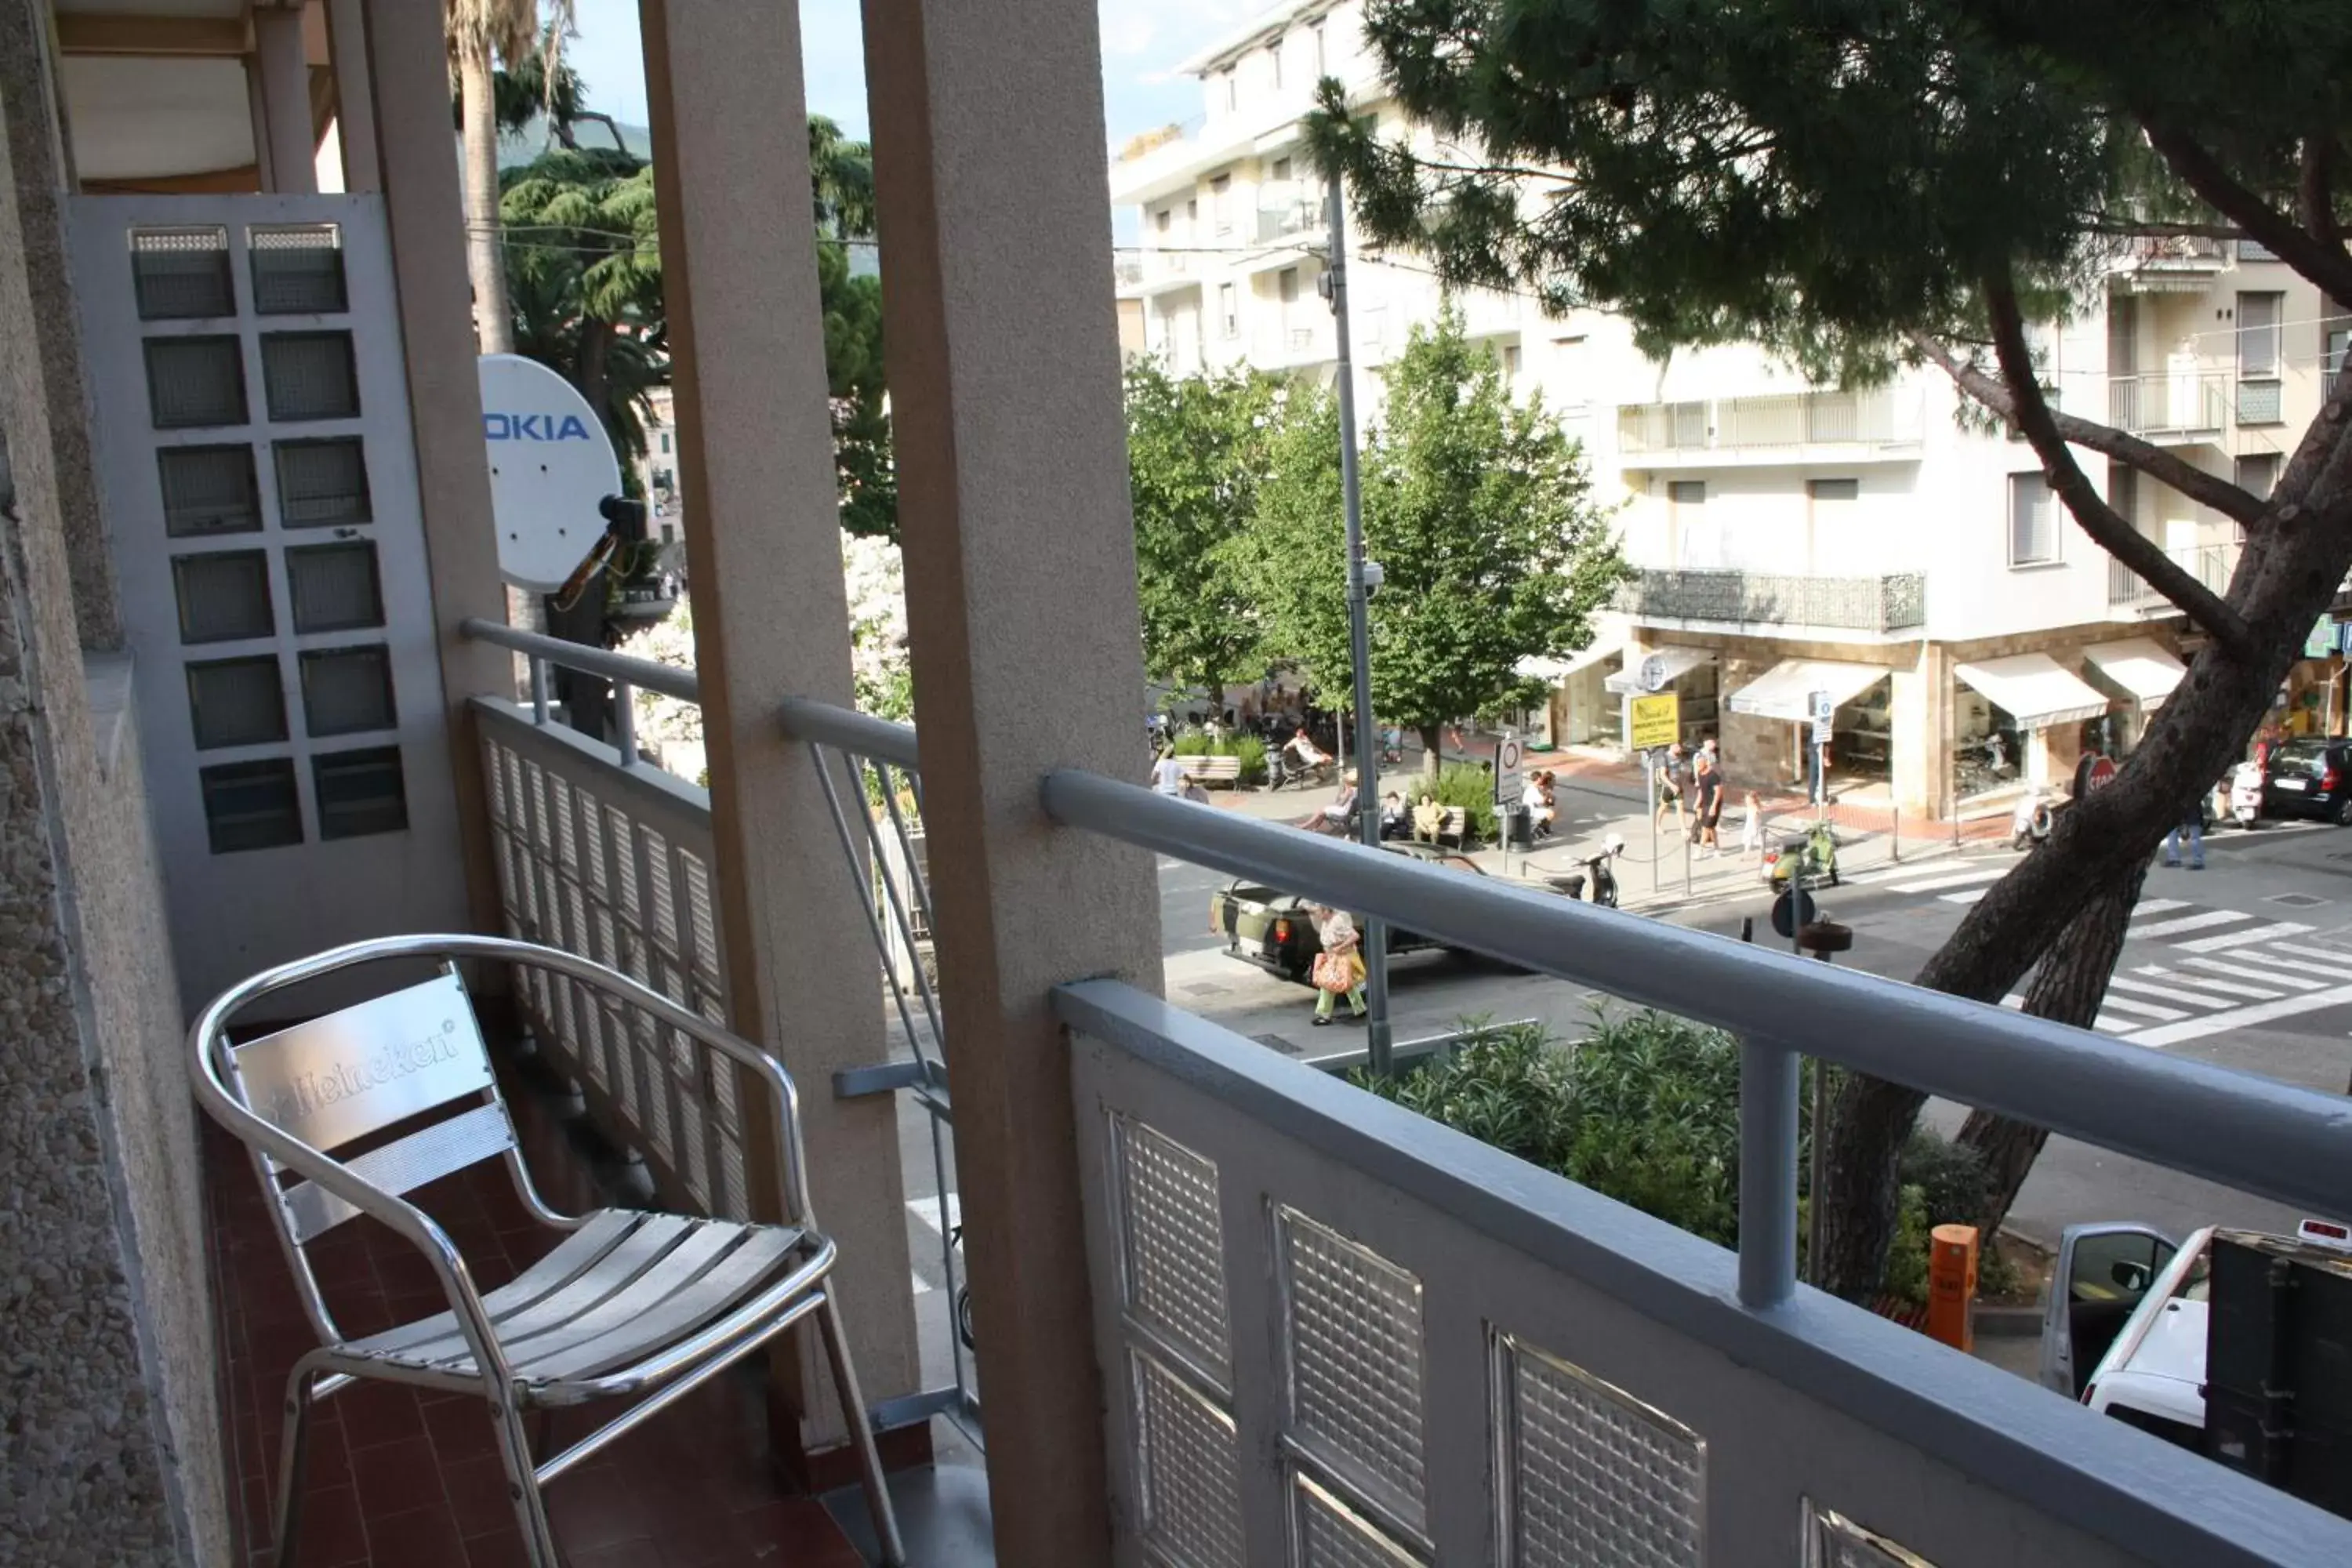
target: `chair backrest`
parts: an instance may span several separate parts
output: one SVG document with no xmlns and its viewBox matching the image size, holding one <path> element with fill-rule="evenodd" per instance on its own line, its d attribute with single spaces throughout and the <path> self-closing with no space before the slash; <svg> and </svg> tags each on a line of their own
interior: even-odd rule
<svg viewBox="0 0 2352 1568">
<path fill-rule="evenodd" d="M 252 1112 L 326 1155 L 399 1123 L 420 1120 L 419 1126 L 339 1163 L 386 1194 L 400 1194 L 513 1149 L 516 1142 L 469 1000 L 454 969 L 433 978 L 230 1048 L 226 1083 Z M 261 1153 L 263 1185 L 296 1249 L 362 1211 L 309 1180 L 283 1184 L 279 1163 Z M 449 1114 L 421 1121 L 436 1110 Z"/>
</svg>

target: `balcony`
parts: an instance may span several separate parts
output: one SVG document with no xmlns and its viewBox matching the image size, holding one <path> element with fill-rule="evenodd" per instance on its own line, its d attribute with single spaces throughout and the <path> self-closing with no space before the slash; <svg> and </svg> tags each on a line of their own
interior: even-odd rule
<svg viewBox="0 0 2352 1568">
<path fill-rule="evenodd" d="M 2116 287 L 2131 293 L 2193 293 L 2201 291 L 2230 265 L 2230 254 L 2222 240 L 2197 236 L 2155 237 L 2143 236 L 2126 240 L 2116 255 L 2113 276 Z"/>
<path fill-rule="evenodd" d="M 1055 831 L 1110 839 L 1415 926 L 1500 961 L 1727 1028 L 1742 1038 L 1739 1247 L 1725 1251 L 1109 979 L 1058 985 L 1050 1005 L 1067 1034 L 1094 1344 L 1108 1419 L 1116 1557 L 1280 1563 L 1296 1531 L 1360 1561 L 1483 1561 L 1498 1521 L 1549 1521 L 1592 1560 L 1646 1542 L 1659 1562 L 1698 1563 L 1701 1542 L 1783 1540 L 1792 1521 L 1824 1562 L 1846 1546 L 1897 1544 L 1925 1561 L 2314 1562 L 2352 1552 L 2352 1525 L 1796 1282 L 1799 1065 L 1805 1054 L 2037 1121 L 2063 1133 L 2306 1207 L 2335 1204 L 2352 1174 L 2336 1100 L 1761 948 L 1498 886 L 1179 801 L 1075 768 L 1045 774 L 1037 797 Z M 647 771 L 493 699 L 478 704 L 490 777 L 524 783 L 500 807 L 509 924 L 540 937 L 597 942 L 595 860 L 541 825 L 594 820 L 636 842 Z M 918 764 L 912 730 L 796 700 L 778 721 L 819 763 L 877 945 L 934 903 L 926 877 L 874 879 L 874 847 L 907 830 L 898 802 Z M 834 1093 L 898 1092 L 942 1115 L 956 1047 L 926 985 L 894 979 L 888 995 L 910 1022 L 898 1067 L 835 1079 Z M 690 948 L 694 889 L 671 883 L 677 916 L 646 933 L 648 963 L 677 985 L 721 984 Z M 553 1008 L 534 1017 L 563 1070 L 594 1074 L 598 1048 Z M 1639 1489 L 1580 1489 L 1565 1479 L 1638 1455 Z M 504 646 L 576 658 L 542 639 L 475 625 Z M 1006 1223 L 967 1203 L 966 1224 Z"/>
<path fill-rule="evenodd" d="M 1916 458 L 1922 437 L 1922 400 L 1916 388 L 1888 387 L 1858 392 L 1820 391 L 1713 400 L 1624 405 L 1618 410 L 1618 443 L 1622 457 L 1629 467 L 1690 467 L 1757 460 L 1775 462 L 1906 460 Z"/>
<path fill-rule="evenodd" d="M 1148 296 L 1187 289 L 1199 289 L 1208 258 L 1182 249 L 1159 249 L 1147 247 L 1133 260 L 1138 272 L 1131 285 L 1121 279 L 1121 292 Z"/>
<path fill-rule="evenodd" d="M 2213 594 L 2225 594 L 2236 569 L 2243 545 L 2236 541 L 2168 549 L 2166 554 Z M 2170 609 L 2169 603 L 2120 561 L 2110 558 L 2108 569 L 2108 602 L 2111 608 L 2159 613 Z"/>
<path fill-rule="evenodd" d="M 2219 436 L 2228 422 L 2229 377 L 2219 373 L 2186 373 L 2123 375 L 2109 377 L 2108 420 L 2116 428 L 2158 442 L 2200 440 Z"/>
<path fill-rule="evenodd" d="M 1916 574 L 1844 577 L 1760 574 L 1737 570 L 1643 570 L 1626 586 L 1619 606 L 1645 625 L 1736 628 L 1768 627 L 1780 632 L 1794 628 L 1885 635 L 1913 631 L 1925 625 L 1925 577 Z"/>
<path fill-rule="evenodd" d="M 1261 323 L 1254 332 L 1252 363 L 1263 367 L 1300 366 L 1333 362 L 1337 357 L 1335 330 L 1328 317 L 1322 312 L 1318 301 L 1310 299 L 1297 302 L 1283 313 L 1287 319 Z"/>
<path fill-rule="evenodd" d="M 1318 190 L 1301 181 L 1269 182 L 1260 187 L 1253 237 L 1258 244 L 1276 244 L 1300 237 L 1319 235 L 1325 227 L 1326 207 Z"/>
</svg>

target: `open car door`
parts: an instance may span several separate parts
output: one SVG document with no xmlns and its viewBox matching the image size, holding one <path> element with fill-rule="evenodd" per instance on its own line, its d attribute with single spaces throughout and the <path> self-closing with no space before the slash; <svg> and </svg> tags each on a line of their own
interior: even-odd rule
<svg viewBox="0 0 2352 1568">
<path fill-rule="evenodd" d="M 2040 1382 L 2070 1398 L 2081 1398 L 2085 1382 L 2179 1247 L 2177 1239 L 2150 1227 L 2126 1222 L 2070 1226 L 2063 1231 L 2044 1302 L 2041 1341 Z"/>
</svg>

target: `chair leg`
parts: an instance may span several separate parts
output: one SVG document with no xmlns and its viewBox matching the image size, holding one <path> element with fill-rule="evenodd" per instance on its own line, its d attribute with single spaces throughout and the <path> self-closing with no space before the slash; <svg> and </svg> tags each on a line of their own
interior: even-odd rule
<svg viewBox="0 0 2352 1568">
<path fill-rule="evenodd" d="M 510 1395 L 499 1403 L 495 1412 L 500 1455 L 507 1475 L 509 1490 L 531 1568 L 562 1568 L 535 1471 L 535 1460 L 521 1411 Z"/>
<path fill-rule="evenodd" d="M 863 1486 L 885 1564 L 891 1568 L 900 1568 L 907 1561 L 887 1490 L 872 1427 L 847 1349 L 835 1300 L 828 1283 L 819 1312 L 819 1325 L 847 1427 L 857 1452 Z"/>
<path fill-rule="evenodd" d="M 299 1363 L 289 1375 L 275 1518 L 274 1561 L 277 1568 L 294 1568 L 299 1524 L 301 1484 L 305 1468 L 307 1433 L 311 1406 L 310 1389 L 318 1373 L 308 1365 Z"/>
</svg>

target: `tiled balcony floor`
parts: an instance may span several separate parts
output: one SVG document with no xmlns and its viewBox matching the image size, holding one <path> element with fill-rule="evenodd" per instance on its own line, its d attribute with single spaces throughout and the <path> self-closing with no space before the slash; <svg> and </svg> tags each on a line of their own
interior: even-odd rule
<svg viewBox="0 0 2352 1568">
<path fill-rule="evenodd" d="M 698 1568 L 738 1563 L 849 1568 L 863 1562 L 817 1499 L 788 1495 L 772 1477 L 759 1359 L 755 1357 L 549 1485 L 545 1496 L 570 1568 Z M 313 1415 L 299 1562 L 310 1568 L 514 1568 L 525 1562 L 488 1416 L 476 1402 L 362 1382 L 335 1395 Z M 242 1150 L 207 1121 L 205 1152 L 225 1398 L 234 1436 L 235 1514 L 247 1563 L 268 1563 L 286 1373 L 314 1342 Z M 427 1267 L 408 1244 L 362 1217 L 327 1235 L 311 1250 L 331 1310 L 349 1333 L 368 1333 L 446 1307 Z M 557 1239 L 526 1215 L 495 1162 L 420 1190 L 415 1198 L 446 1226 L 486 1291 L 512 1277 Z M 570 1155 L 561 1130 L 527 1091 L 509 1095 L 541 1192 L 558 1208 L 575 1213 L 599 1204 L 586 1163 Z M 551 1436 L 568 1441 L 621 1409 L 617 1403 L 557 1415 Z"/>
</svg>

